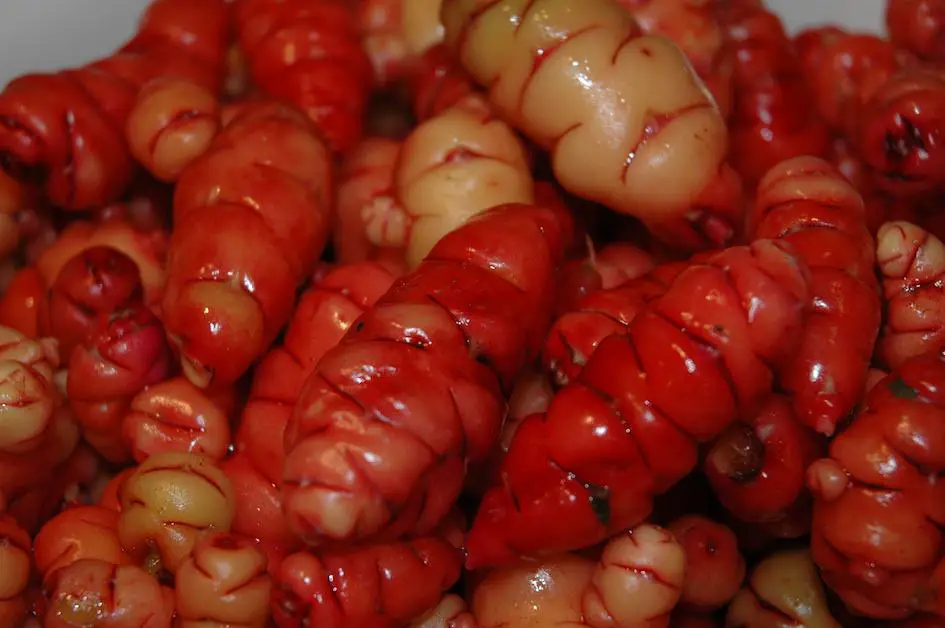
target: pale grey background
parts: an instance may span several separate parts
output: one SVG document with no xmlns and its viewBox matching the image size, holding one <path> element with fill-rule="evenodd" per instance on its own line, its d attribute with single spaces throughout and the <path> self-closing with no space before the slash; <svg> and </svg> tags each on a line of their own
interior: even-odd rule
<svg viewBox="0 0 945 628">
<path fill-rule="evenodd" d="M 107 54 L 130 36 L 139 16 L 150 0 L 0 0 L 0 85 L 4 85 L 13 77 L 29 71 L 46 70 L 83 63 Z"/>
<path fill-rule="evenodd" d="M 129 36 L 140 13 L 149 0 L 0 0 L 0 85 L 5 85 L 12 77 L 28 71 L 45 70 L 82 63 L 108 53 Z M 884 0 L 768 0 L 769 5 L 781 12 L 790 28 L 825 22 L 845 23 L 856 30 L 877 30 L 881 29 Z"/>
<path fill-rule="evenodd" d="M 832 23 L 845 25 L 852 30 L 881 32 L 885 30 L 883 26 L 883 16 L 886 0 L 767 0 L 767 5 L 780 13 L 789 27 L 794 30 L 800 27 L 824 23 Z"/>
</svg>

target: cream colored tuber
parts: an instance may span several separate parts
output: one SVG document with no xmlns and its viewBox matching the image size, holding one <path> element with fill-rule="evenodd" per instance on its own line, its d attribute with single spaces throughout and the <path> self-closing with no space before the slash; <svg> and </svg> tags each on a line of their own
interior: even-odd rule
<svg viewBox="0 0 945 628">
<path fill-rule="evenodd" d="M 212 92 L 205 87 L 194 82 L 174 77 L 162 77 L 147 84 L 139 91 L 136 102 L 127 119 L 125 133 L 130 152 L 157 179 L 168 182 L 175 182 L 190 163 L 205 152 L 220 129 L 220 104 Z"/>
<path fill-rule="evenodd" d="M 454 594 L 446 594 L 435 607 L 409 624 L 408 628 L 477 628 L 476 620 L 468 610 L 467 604 L 463 598 Z"/>
<path fill-rule="evenodd" d="M 201 454 L 214 461 L 222 460 L 227 453 L 231 440 L 231 431 L 227 414 L 202 390 L 183 377 L 177 377 L 152 385 L 135 396 L 122 424 L 123 436 L 130 447 L 134 458 L 139 463 L 158 453 L 172 451 Z"/>
<path fill-rule="evenodd" d="M 437 241 L 475 215 L 491 207 L 506 203 L 531 203 L 534 199 L 533 183 L 527 155 L 521 141 L 507 124 L 492 115 L 488 107 L 483 102 L 465 102 L 423 122 L 404 141 L 394 174 L 394 195 L 374 197 L 371 203 L 363 207 L 361 216 L 368 241 L 379 247 L 403 248 L 407 266 L 413 269 L 419 264 Z"/>
<path fill-rule="evenodd" d="M 826 596 L 816 567 L 807 550 L 781 551 L 768 557 L 755 566 L 747 584 L 735 597 L 729 607 L 725 624 L 726 628 L 841 628 L 841 624 L 835 620 L 828 610 Z"/>
<path fill-rule="evenodd" d="M 692 231 L 701 237 L 702 246 L 726 244 L 741 223 L 741 207 L 727 204 L 714 209 L 706 208 L 704 196 L 718 194 L 714 186 L 737 187 L 724 163 L 727 150 L 727 129 L 714 100 L 678 47 L 664 36 L 643 35 L 631 15 L 614 0 L 445 0 L 441 14 L 446 40 L 468 72 L 488 90 L 489 101 L 498 113 L 551 155 L 556 180 L 570 192 L 643 220 L 656 234 L 678 245 L 693 247 Z"/>
<path fill-rule="evenodd" d="M 10 328 L 0 326 L 0 452 L 19 454 L 35 449 L 40 443 L 52 421 L 60 403 L 60 396 L 53 383 L 53 376 L 59 364 L 57 342 L 47 339 L 35 341 Z"/>
<path fill-rule="evenodd" d="M 139 564 L 156 574 L 167 572 L 176 573 L 188 558 L 200 538 L 208 531 L 228 532 L 233 519 L 235 494 L 228 478 L 210 459 L 197 454 L 178 452 L 165 452 L 152 455 L 126 479 L 121 489 L 121 512 L 118 524 L 118 535 L 123 547 Z"/>
<path fill-rule="evenodd" d="M 272 582 L 267 572 L 267 558 L 261 548 L 252 540 L 230 534 L 216 534 L 207 535 L 199 541 L 190 556 L 177 572 L 175 580 L 175 598 L 179 628 L 202 628 L 239 626 L 243 628 L 265 628 L 269 615 Z"/>
<path fill-rule="evenodd" d="M 440 11 L 444 0 L 402 0 L 402 26 L 404 39 L 408 53 L 414 57 L 418 57 L 432 47 L 442 42 L 444 35 L 444 29 L 440 19 Z"/>
<path fill-rule="evenodd" d="M 27 612 L 25 594 L 30 583 L 31 567 L 31 545 L 29 534 L 9 515 L 0 514 L 0 626 L 15 626 L 25 619 Z"/>
<path fill-rule="evenodd" d="M 471 598 L 471 610 L 481 628 L 544 628 L 549 626 L 604 628 L 669 628 L 670 614 L 680 599 L 685 576 L 686 560 L 684 549 L 668 531 L 650 524 L 643 524 L 610 540 L 604 548 L 599 561 L 574 554 L 553 556 L 538 562 L 525 562 L 491 571 L 474 588 Z"/>
</svg>

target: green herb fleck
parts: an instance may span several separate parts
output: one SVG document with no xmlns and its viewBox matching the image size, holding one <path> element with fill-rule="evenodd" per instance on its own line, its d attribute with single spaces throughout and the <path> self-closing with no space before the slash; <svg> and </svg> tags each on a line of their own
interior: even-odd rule
<svg viewBox="0 0 945 628">
<path fill-rule="evenodd" d="M 604 527 L 609 526 L 611 518 L 611 508 L 609 500 L 610 496 L 610 492 L 608 488 L 589 483 L 583 485 L 588 492 L 589 498 L 589 504 L 597 519 Z"/>
<path fill-rule="evenodd" d="M 893 396 L 900 399 L 915 399 L 919 397 L 919 391 L 904 382 L 901 377 L 897 377 L 889 382 L 888 387 Z"/>
</svg>

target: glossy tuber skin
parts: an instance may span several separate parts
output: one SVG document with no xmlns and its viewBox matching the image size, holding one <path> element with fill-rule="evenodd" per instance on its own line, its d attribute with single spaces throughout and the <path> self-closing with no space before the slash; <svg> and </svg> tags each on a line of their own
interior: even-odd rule
<svg viewBox="0 0 945 628">
<path fill-rule="evenodd" d="M 466 602 L 462 597 L 454 594 L 446 594 L 436 606 L 411 622 L 407 628 L 479 628 L 475 618 L 469 611 Z"/>
<path fill-rule="evenodd" d="M 97 333 L 101 318 L 130 306 L 142 298 L 141 277 L 136 263 L 125 254 L 113 248 L 98 246 L 82 250 L 63 265 L 48 291 L 39 313 L 39 330 L 42 335 L 52 337 L 59 341 L 59 347 L 64 360 L 69 360 L 75 348 L 91 340 Z"/>
<path fill-rule="evenodd" d="M 909 67 L 891 75 L 888 80 L 871 92 L 871 97 L 862 107 L 855 135 L 857 148 L 875 183 L 896 196 L 918 196 L 932 192 L 945 185 L 945 153 L 941 148 L 940 139 L 945 130 L 945 76 L 936 70 Z"/>
<path fill-rule="evenodd" d="M 548 377 L 538 369 L 525 369 L 520 373 L 513 386 L 508 402 L 507 412 L 502 427 L 498 443 L 486 460 L 468 470 L 467 475 L 466 492 L 478 497 L 500 478 L 501 462 L 507 451 L 516 430 L 523 420 L 532 414 L 546 412 L 555 391 Z"/>
<path fill-rule="evenodd" d="M 132 156 L 157 179 L 170 183 L 177 181 L 185 168 L 195 159 L 205 152 L 220 129 L 220 105 L 214 92 L 195 82 L 175 77 L 162 77 L 145 84 L 139 92 L 125 124 L 125 137 Z"/>
<path fill-rule="evenodd" d="M 509 204 L 490 209 L 441 239 L 417 270 L 401 279 L 351 328 L 339 346 L 326 354 L 305 386 L 286 431 L 283 493 L 285 514 L 292 529 L 311 543 L 429 530 L 448 512 L 463 486 L 466 464 L 486 459 L 498 439 L 505 408 L 505 396 L 518 372 L 535 357 L 550 321 L 549 313 L 554 297 L 555 270 L 568 237 L 554 211 L 533 206 Z"/>
<path fill-rule="evenodd" d="M 760 2 L 721 2 L 719 8 L 725 29 L 726 45 L 732 52 L 734 63 L 734 85 L 733 110 L 730 121 L 731 162 L 748 186 L 753 186 L 773 167 L 784 160 L 804 155 L 823 156 L 829 145 L 829 134 L 826 125 L 816 117 L 809 114 L 809 104 L 814 96 L 803 72 L 803 62 L 794 48 L 779 17 Z"/>
<path fill-rule="evenodd" d="M 669 531 L 650 524 L 643 524 L 614 537 L 606 545 L 583 594 L 582 607 L 585 622 L 592 628 L 662 628 L 669 626 L 670 613 L 679 601 L 683 590 L 687 563 L 686 551 Z"/>
<path fill-rule="evenodd" d="M 828 608 L 825 594 L 815 566 L 807 550 L 791 550 L 778 552 L 767 557 L 754 567 L 746 587 L 742 589 L 731 603 L 725 619 L 725 628 L 841 628 L 841 624 L 832 617 Z"/>
<path fill-rule="evenodd" d="M 420 123 L 455 106 L 480 102 L 483 97 L 482 91 L 469 74 L 459 63 L 449 48 L 442 42 L 426 50 L 417 60 L 409 78 L 410 93 L 414 116 Z"/>
<path fill-rule="evenodd" d="M 42 275 L 35 266 L 27 266 L 17 271 L 0 297 L 0 325 L 16 330 L 29 338 L 39 338 L 39 309 L 46 295 L 47 287 Z"/>
<path fill-rule="evenodd" d="M 704 459 L 703 470 L 719 500 L 726 509 L 740 521 L 752 523 L 771 523 L 788 518 L 801 502 L 808 503 L 809 496 L 806 487 L 806 473 L 808 466 L 825 453 L 825 439 L 798 421 L 789 398 L 781 395 L 772 395 L 764 404 L 758 413 L 746 421 L 733 424 L 712 443 Z"/>
<path fill-rule="evenodd" d="M 184 373 L 197 387 L 222 386 L 235 382 L 264 352 L 290 317 L 298 287 L 312 270 L 327 240 L 330 156 L 308 121 L 300 112 L 274 102 L 247 104 L 215 139 L 209 150 L 187 168 L 176 186 L 174 205 L 175 228 L 170 247 L 167 270 L 168 280 L 162 306 L 163 318 L 169 336 L 179 349 Z"/>
<path fill-rule="evenodd" d="M 28 74 L 13 80 L 0 94 L 0 166 L 18 180 L 39 185 L 55 206 L 70 210 L 88 209 L 116 200 L 132 182 L 134 163 L 123 135 L 123 128 L 139 89 L 151 79 L 170 75 L 186 77 L 211 90 L 217 90 L 221 81 L 228 34 L 228 8 L 225 0 L 154 0 L 140 20 L 136 34 L 113 55 L 79 68 L 52 73 Z"/>
<path fill-rule="evenodd" d="M 444 36 L 444 28 L 441 22 L 440 15 L 443 0 L 412 0 L 403 3 L 402 24 L 403 37 L 409 53 L 415 57 L 423 54 L 428 50 L 440 44 Z"/>
<path fill-rule="evenodd" d="M 59 513 L 44 524 L 34 539 L 34 563 L 40 578 L 45 579 L 53 576 L 57 570 L 83 559 L 93 559 L 116 565 L 124 565 L 130 562 L 119 541 L 117 531 L 119 512 L 97 505 L 73 506 Z"/>
<path fill-rule="evenodd" d="M 759 184 L 748 230 L 751 238 L 779 238 L 790 244 L 811 271 L 811 298 L 807 305 L 808 315 L 797 352 L 779 371 L 779 383 L 786 393 L 793 395 L 794 410 L 801 423 L 826 436 L 833 434 L 838 422 L 853 410 L 862 393 L 880 324 L 881 306 L 878 285 L 874 271 L 875 245 L 866 225 L 862 198 L 842 176 L 821 159 L 802 157 L 781 163 L 770 171 Z"/>
<path fill-rule="evenodd" d="M 624 242 L 614 242 L 597 249 L 592 248 L 588 255 L 586 262 L 600 278 L 602 289 L 610 289 L 631 280 L 644 276 L 656 267 L 657 261 L 654 256 L 635 245 Z"/>
<path fill-rule="evenodd" d="M 29 535 L 10 515 L 0 514 L 0 625 L 9 626 L 17 626 L 27 617 L 28 609 L 26 597 L 27 589 L 30 584 L 31 568 L 31 540 Z"/>
<path fill-rule="evenodd" d="M 384 267 L 372 261 L 335 266 L 313 283 L 300 298 L 281 345 L 274 347 L 256 368 L 251 388 L 236 436 L 237 456 L 223 464 L 240 495 L 233 527 L 235 531 L 258 538 L 265 543 L 285 544 L 285 529 L 277 486 L 281 485 L 284 461 L 283 436 L 305 382 L 315 370 L 320 359 L 341 340 L 352 324 L 392 286 L 396 277 Z"/>
<path fill-rule="evenodd" d="M 618 0 L 630 13 L 644 34 L 665 36 L 678 45 L 711 93 L 723 116 L 727 118 L 731 110 L 733 91 L 733 48 L 727 45 L 715 0 Z"/>
<path fill-rule="evenodd" d="M 131 460 L 132 449 L 122 435 L 122 424 L 135 396 L 147 387 L 157 384 L 169 376 L 176 365 L 162 325 L 155 315 L 138 301 L 111 312 L 99 314 L 86 340 L 73 351 L 68 366 L 67 391 L 70 405 L 78 422 L 82 426 L 84 439 L 109 461 L 117 463 Z"/>
<path fill-rule="evenodd" d="M 102 560 L 81 559 L 55 572 L 44 585 L 47 609 L 43 624 L 44 628 L 75 628 L 79 626 L 92 626 L 104 628 L 171 628 L 174 611 L 173 593 L 140 567 L 129 565 L 118 566 Z"/>
<path fill-rule="evenodd" d="M 115 474 L 110 478 L 102 489 L 97 505 L 116 512 L 121 512 L 121 494 L 126 481 L 136 470 L 136 466 L 126 468 Z"/>
<path fill-rule="evenodd" d="M 801 330 L 803 309 L 808 299 L 808 274 L 803 264 L 782 241 L 758 240 L 749 247 L 733 247 L 683 271 L 663 296 L 643 308 L 630 323 L 626 333 L 609 336 L 596 349 L 576 381 L 558 392 L 546 414 L 527 418 L 517 430 L 502 467 L 503 482 L 486 492 L 467 541 L 467 569 L 502 565 L 522 555 L 533 556 L 590 546 L 648 517 L 653 499 L 690 473 L 698 462 L 699 444 L 720 434 L 733 420 L 757 410 L 774 383 L 774 367 L 784 361 Z M 742 304 L 748 299 L 758 305 L 752 317 L 747 316 Z"/>
<path fill-rule="evenodd" d="M 175 603 L 178 628 L 201 628 L 239 626 L 243 628 L 266 628 L 269 617 L 272 582 L 266 571 L 267 558 L 254 541 L 230 534 L 215 533 L 204 537 L 195 545 L 192 554 L 175 574 Z"/>
<path fill-rule="evenodd" d="M 403 17 L 405 6 L 412 3 L 401 0 L 359 0 L 358 5 L 358 21 L 361 33 L 363 47 L 372 65 L 374 84 L 381 89 L 398 81 L 408 73 L 411 56 L 404 35 Z"/>
<path fill-rule="evenodd" d="M 470 601 L 470 608 L 481 628 L 524 627 L 553 625 L 598 628 L 666 628 L 670 626 L 670 613 L 679 601 L 686 569 L 685 551 L 669 532 L 648 523 L 614 537 L 604 548 L 599 560 L 567 554 L 546 557 L 537 562 L 521 562 L 490 571 L 474 586 Z"/>
<path fill-rule="evenodd" d="M 564 386 L 576 380 L 583 368 L 604 339 L 614 334 L 626 334 L 633 318 L 651 302 L 663 296 L 671 284 L 689 264 L 684 262 L 672 262 L 658 266 L 649 273 L 612 288 L 593 292 L 579 302 L 575 310 L 564 313 L 555 320 L 545 342 L 542 355 L 543 364 L 557 386 Z"/>
<path fill-rule="evenodd" d="M 165 266 L 168 241 L 168 233 L 162 229 L 141 229 L 132 220 L 120 218 L 101 222 L 77 221 L 69 223 L 59 234 L 55 241 L 41 253 L 36 261 L 36 266 L 47 286 L 52 286 L 70 261 L 90 250 L 103 248 L 115 251 L 108 256 L 123 255 L 132 261 L 137 269 L 145 304 L 155 309 L 159 306 L 166 279 Z M 79 279 L 83 278 L 84 268 L 79 267 Z"/>
<path fill-rule="evenodd" d="M 945 8 L 945 3 L 941 0 L 886 0 L 885 23 L 890 41 L 898 47 L 908 50 L 917 56 L 933 63 L 945 62 Z"/>
<path fill-rule="evenodd" d="M 815 497 L 811 551 L 826 583 L 856 614 L 885 619 L 904 619 L 921 610 L 945 615 L 940 597 L 942 562 L 942 530 L 940 469 L 945 465 L 945 454 L 941 450 L 943 423 L 941 384 L 945 379 L 945 358 L 935 353 L 926 353 L 904 362 L 869 391 L 863 411 L 830 443 L 829 456 L 810 467 L 808 480 Z"/>
<path fill-rule="evenodd" d="M 445 40 L 474 79 L 488 88 L 489 101 L 499 115 L 510 122 L 536 144 L 549 151 L 556 180 L 571 193 L 641 219 L 658 236 L 684 248 L 712 248 L 727 245 L 742 221 L 740 202 L 728 202 L 714 208 L 715 187 L 722 186 L 726 199 L 738 185 L 723 165 L 727 149 L 727 129 L 716 105 L 678 47 L 665 37 L 642 34 L 629 13 L 613 0 L 586 0 L 575 6 L 568 0 L 445 0 L 441 14 L 445 29 Z"/>
<path fill-rule="evenodd" d="M 0 327 L 0 452 L 14 455 L 27 454 L 41 448 L 42 443 L 55 419 L 61 400 L 53 382 L 53 375 L 60 362 L 55 341 L 49 339 L 31 340 L 13 329 Z M 0 491 L 5 483 L 0 479 Z M 4 463 L 0 457 L 0 467 Z M 0 468 L 0 478 L 4 475 Z"/>
<path fill-rule="evenodd" d="M 740 589 L 746 573 L 745 561 L 739 550 L 737 538 L 732 530 L 703 516 L 697 515 L 688 515 L 675 520 L 666 527 L 684 549 L 686 559 L 685 578 L 679 604 L 706 612 L 716 610 L 728 604 Z"/>
<path fill-rule="evenodd" d="M 416 268 L 440 239 L 463 224 L 471 217 L 489 208 L 506 203 L 530 203 L 534 201 L 534 187 L 528 157 L 524 146 L 511 127 L 492 115 L 484 101 L 450 108 L 418 125 L 403 142 L 393 175 L 393 194 L 386 196 L 377 196 L 360 210 L 366 236 L 377 247 L 402 249 L 406 267 L 411 270 Z"/>
<path fill-rule="evenodd" d="M 394 174 L 401 152 L 402 141 L 374 136 L 365 138 L 352 149 L 341 162 L 338 176 L 336 206 L 332 231 L 332 242 L 338 263 L 345 264 L 374 260 L 400 270 L 403 266 L 403 250 L 396 248 L 380 248 L 367 237 L 363 215 L 368 208 L 380 204 L 394 202 Z"/>
<path fill-rule="evenodd" d="M 438 529 L 424 536 L 386 543 L 370 543 L 323 553 L 300 552 L 289 555 L 281 564 L 276 575 L 272 606 L 272 615 L 278 628 L 303 628 L 309 626 L 324 628 L 397 628 L 434 607 L 441 598 L 459 579 L 462 566 L 462 528 L 454 512 Z"/>
<path fill-rule="evenodd" d="M 118 524 L 118 533 L 121 544 L 137 564 L 145 567 L 155 574 L 166 572 L 175 573 L 187 559 L 201 536 L 207 531 L 228 532 L 233 518 L 235 495 L 229 480 L 211 460 L 199 454 L 180 452 L 165 452 L 150 456 L 124 482 L 120 490 L 121 512 Z"/>
<path fill-rule="evenodd" d="M 307 114 L 333 151 L 344 153 L 359 140 L 362 129 L 362 117 L 366 108 L 368 93 L 373 81 L 371 62 L 362 48 L 357 15 L 352 3 L 341 0 L 235 0 L 233 9 L 236 35 L 245 57 L 250 78 L 261 92 L 275 100 L 291 103 Z"/>
<path fill-rule="evenodd" d="M 287 555 L 302 548 L 303 544 L 289 527 L 282 513 L 282 497 L 278 482 L 271 481 L 256 467 L 248 452 L 239 450 L 219 464 L 229 481 L 234 494 L 234 511 L 230 531 L 244 537 L 255 539 L 267 556 L 269 573 L 276 573 L 281 562 Z"/>
<path fill-rule="evenodd" d="M 226 412 L 201 390 L 182 376 L 161 381 L 141 391 L 133 398 L 121 423 L 120 434 L 130 450 L 134 461 L 141 463 L 154 455 L 166 452 L 186 452 L 199 454 L 214 462 L 222 460 L 228 452 L 231 440 L 231 430 Z"/>
<path fill-rule="evenodd" d="M 817 70 L 811 77 L 813 88 L 814 103 L 821 118 L 837 133 L 848 135 L 854 131 L 864 106 L 902 66 L 905 60 L 890 42 L 875 35 L 856 33 L 845 33 L 833 39 L 823 48 Z"/>
<path fill-rule="evenodd" d="M 571 554 L 547 556 L 538 562 L 525 561 L 488 571 L 467 596 L 471 611 L 476 619 L 478 628 L 541 627 L 549 618 L 555 625 L 584 626 L 582 607 L 583 595 L 595 570 L 595 564 L 592 559 Z"/>
<path fill-rule="evenodd" d="M 897 368 L 908 360 L 927 352 L 939 352 L 945 348 L 945 294 L 943 280 L 945 273 L 945 245 L 936 237 L 924 229 L 911 223 L 898 221 L 884 224 L 877 233 L 876 256 L 881 273 L 885 310 L 884 324 L 877 346 L 877 357 L 888 368 Z"/>
<path fill-rule="evenodd" d="M 11 451 L 0 451 L 0 489 L 11 513 L 22 499 L 29 513 L 18 513 L 17 518 L 24 527 L 30 527 L 45 520 L 35 512 L 44 510 L 46 518 L 53 514 L 72 479 L 67 471 L 79 444 L 80 434 L 79 429 L 65 406 L 60 406 L 49 415 L 41 414 L 45 427 L 36 439 L 20 447 L 13 447 Z M 36 427 L 36 423 L 26 422 L 26 426 L 32 429 Z M 30 410 L 35 411 L 37 406 L 31 405 Z M 23 409 L 17 405 L 16 409 L 19 413 Z M 51 504 L 53 512 L 46 512 Z M 37 417 L 25 417 L 21 418 L 33 419 Z"/>
<path fill-rule="evenodd" d="M 831 24 L 823 24 L 802 29 L 793 34 L 793 47 L 803 73 L 808 83 L 812 84 L 816 82 L 818 73 L 827 58 L 828 51 L 833 44 L 850 34 L 847 30 Z M 774 16 L 779 24 L 780 19 Z M 745 5 L 752 4 L 746 1 Z"/>
<path fill-rule="evenodd" d="M 609 243 L 598 249 L 589 236 L 585 235 L 585 241 L 580 254 L 570 256 L 559 272 L 560 283 L 555 311 L 556 317 L 579 308 L 582 300 L 592 293 L 602 290 L 609 290 L 629 281 L 645 276 L 653 270 L 657 264 L 656 256 L 629 242 L 619 241 Z"/>
</svg>

